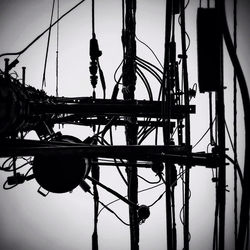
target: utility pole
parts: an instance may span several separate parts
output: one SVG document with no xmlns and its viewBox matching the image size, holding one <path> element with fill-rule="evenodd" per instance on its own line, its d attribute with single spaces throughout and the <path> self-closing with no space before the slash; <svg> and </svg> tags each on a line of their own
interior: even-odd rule
<svg viewBox="0 0 250 250">
<path fill-rule="evenodd" d="M 125 6 L 123 0 L 123 10 L 124 14 L 123 21 L 124 19 L 123 25 L 122 38 L 124 54 L 123 75 L 123 94 L 124 100 L 135 100 L 134 96 L 136 81 L 136 43 L 135 39 L 136 17 L 136 0 L 125 0 Z M 128 199 L 132 202 L 136 204 L 138 203 L 138 189 L 137 168 L 132 166 L 136 164 L 136 160 L 130 160 L 126 169 L 127 173 L 128 183 Z M 131 250 L 139 250 L 139 223 L 136 208 L 130 206 L 129 210 L 130 232 Z M 138 131 L 137 118 L 135 117 L 126 117 L 127 123 L 125 129 L 126 137 L 126 141 L 127 145 L 137 145 L 137 129 Z"/>
</svg>

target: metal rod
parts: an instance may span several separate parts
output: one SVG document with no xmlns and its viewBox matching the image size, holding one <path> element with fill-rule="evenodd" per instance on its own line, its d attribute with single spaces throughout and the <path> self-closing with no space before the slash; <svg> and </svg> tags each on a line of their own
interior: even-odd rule
<svg viewBox="0 0 250 250">
<path fill-rule="evenodd" d="M 83 116 L 77 115 L 78 116 L 72 115 L 70 115 L 68 116 L 56 118 L 52 118 L 52 123 L 54 124 L 59 123 L 66 124 L 83 125 L 87 126 L 98 125 L 105 125 L 111 120 L 104 117 L 96 118 L 87 118 Z M 142 120 L 137 120 L 137 122 L 138 126 L 142 126 L 153 127 L 161 127 L 162 125 L 162 123 L 163 122 L 155 120 L 157 121 L 152 120 L 148 121 Z M 128 122 L 124 119 L 121 119 L 121 117 L 118 121 L 117 119 L 112 122 L 112 126 L 126 126 Z M 173 127 L 174 129 L 175 123 L 174 122 L 171 122 L 171 132 L 173 132 Z"/>
<path fill-rule="evenodd" d="M 170 145 L 170 120 L 172 111 L 170 105 L 171 107 L 170 94 L 170 86 L 171 84 L 169 80 L 170 79 L 169 72 L 169 62 L 170 64 L 169 48 L 171 29 L 172 18 L 173 14 L 172 7 L 173 3 L 172 0 L 166 0 L 165 32 L 165 36 L 164 59 L 164 69 L 162 85 L 162 108 L 163 130 L 163 137 L 164 145 Z M 166 196 L 165 194 L 166 200 L 166 230 L 167 250 L 173 250 L 173 245 L 172 238 L 173 240 L 172 225 L 172 221 L 171 200 L 170 179 L 170 173 L 169 169 L 166 165 L 165 168 L 166 180 L 165 184 Z M 170 112 L 171 109 L 171 114 Z"/>
<path fill-rule="evenodd" d="M 218 189 L 218 193 L 219 211 L 218 210 L 219 218 L 219 250 L 224 250 L 225 246 L 225 214 L 226 198 L 225 194 L 226 180 L 225 155 L 225 117 L 224 100 L 223 65 L 223 51 L 222 28 L 222 23 L 219 23 L 220 27 L 219 41 L 220 51 L 220 70 L 219 68 L 220 76 L 219 89 L 216 94 L 216 113 L 218 120 L 218 148 L 221 159 L 219 163 Z M 221 9 L 223 6 L 220 0 L 215 0 L 215 8 L 217 12 L 218 18 L 221 12 L 222 13 Z"/>
<path fill-rule="evenodd" d="M 181 31 L 182 53 L 182 64 L 183 70 L 184 92 L 184 102 L 186 107 L 190 106 L 189 105 L 189 90 L 188 81 L 187 60 L 187 52 L 186 44 L 185 11 L 185 0 L 181 0 Z M 189 250 L 189 196 L 190 174 L 190 164 L 186 164 L 185 175 L 185 185 L 184 218 L 184 248 L 185 250 Z M 185 142 L 186 146 L 190 146 L 190 118 L 189 114 L 185 114 Z"/>
<path fill-rule="evenodd" d="M 134 203 L 128 199 L 127 199 L 123 196 L 118 193 L 112 189 L 106 186 L 95 179 L 89 176 L 86 177 L 86 178 L 91 181 L 97 185 L 101 187 L 107 191 L 111 193 L 115 196 L 120 199 L 126 203 L 130 206 L 135 208 L 136 210 L 138 207 L 138 205 Z"/>
<path fill-rule="evenodd" d="M 24 87 L 26 83 L 26 67 L 22 67 L 22 83 Z"/>
<path fill-rule="evenodd" d="M 98 102 L 88 103 L 90 102 L 82 103 L 56 103 L 58 104 L 48 103 L 30 102 L 31 108 L 31 112 L 35 114 L 79 114 L 87 116 L 101 116 L 111 115 L 141 117 L 150 117 L 161 118 L 162 114 L 161 103 L 156 101 L 154 102 L 140 101 L 136 102 L 132 101 L 114 101 L 112 104 L 108 101 L 104 102 Z M 195 109 L 193 105 L 186 107 L 181 105 L 173 107 L 171 114 L 172 119 L 180 118 L 184 117 L 185 113 L 189 112 L 194 113 Z"/>
<path fill-rule="evenodd" d="M 31 156 L 49 154 L 55 154 L 61 152 L 76 154 L 81 154 L 85 157 L 95 157 L 125 159 L 134 159 L 144 161 L 167 161 L 171 163 L 184 164 L 190 163 L 192 166 L 196 165 L 210 167 L 208 168 L 213 168 L 220 159 L 219 156 L 209 153 L 186 153 L 190 151 L 182 146 L 138 146 L 134 145 L 122 146 L 98 146 L 82 144 L 72 144 L 54 143 L 50 142 L 44 143 L 40 141 L 17 140 L 15 141 L 7 142 L 1 141 L 0 146 L 0 157 L 27 156 Z M 136 167 L 136 164 L 132 165 Z"/>
<path fill-rule="evenodd" d="M 9 58 L 6 58 L 4 59 L 5 63 L 5 68 L 4 75 L 5 73 L 5 78 L 8 78 L 9 68 Z"/>
</svg>

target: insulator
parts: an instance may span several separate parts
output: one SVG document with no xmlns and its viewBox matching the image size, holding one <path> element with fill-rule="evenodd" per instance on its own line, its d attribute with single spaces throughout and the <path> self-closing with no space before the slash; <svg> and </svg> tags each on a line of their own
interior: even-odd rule
<svg viewBox="0 0 250 250">
<path fill-rule="evenodd" d="M 189 89 L 189 94 L 188 92 L 189 96 L 190 97 L 195 98 L 196 96 L 196 90 L 194 89 Z"/>
<path fill-rule="evenodd" d="M 148 206 L 144 205 L 140 205 L 138 209 L 138 218 L 140 222 L 144 222 L 150 215 L 150 211 Z"/>
<path fill-rule="evenodd" d="M 173 186 L 171 185 L 176 186 L 177 184 L 177 173 L 176 166 L 173 164 L 169 164 L 171 165 L 166 166 L 170 168 L 170 185 Z"/>
<path fill-rule="evenodd" d="M 15 175 L 7 177 L 7 181 L 8 185 L 15 185 L 24 183 L 25 179 L 25 178 L 24 174 L 16 173 Z"/>
<path fill-rule="evenodd" d="M 119 86 L 117 83 L 114 87 L 112 94 L 111 100 L 116 100 L 118 95 L 119 90 Z"/>
<path fill-rule="evenodd" d="M 13 68 L 19 63 L 18 59 L 15 59 L 15 60 L 11 62 L 8 66 L 7 70 L 9 71 Z"/>
<path fill-rule="evenodd" d="M 99 50 L 99 47 L 98 42 L 96 38 L 92 38 L 90 41 L 90 55 L 91 59 L 95 60 L 102 55 L 102 51 Z"/>
<path fill-rule="evenodd" d="M 170 63 L 173 63 L 174 64 L 176 60 L 176 43 L 174 42 L 170 42 L 169 45 L 169 53 Z"/>
<path fill-rule="evenodd" d="M 98 70 L 97 63 L 96 61 L 92 61 L 91 60 L 89 69 L 91 76 L 95 76 L 97 73 L 97 68 Z"/>
<path fill-rule="evenodd" d="M 50 192 L 57 193 L 62 193 L 69 192 L 76 188 L 81 182 L 88 173 L 89 171 L 89 167 L 86 163 L 86 159 L 80 154 L 75 153 L 73 152 L 61 153 L 55 153 L 51 152 L 50 154 L 42 155 L 38 155 L 34 157 L 33 166 L 33 170 L 34 176 L 39 185 L 46 190 Z M 78 143 L 82 142 L 77 138 L 72 136 L 62 136 L 59 138 L 55 139 L 56 141 L 74 143 Z"/>
<path fill-rule="evenodd" d="M 152 167 L 151 166 L 152 171 L 156 173 L 157 174 L 161 173 L 164 169 L 164 166 L 162 162 L 153 162 Z"/>
<path fill-rule="evenodd" d="M 90 78 L 91 84 L 93 88 L 96 88 L 97 82 L 98 77 L 95 75 L 91 75 Z"/>
</svg>

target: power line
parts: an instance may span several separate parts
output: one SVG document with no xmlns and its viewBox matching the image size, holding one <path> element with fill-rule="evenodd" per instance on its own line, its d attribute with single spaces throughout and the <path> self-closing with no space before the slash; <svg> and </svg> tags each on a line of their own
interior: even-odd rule
<svg viewBox="0 0 250 250">
<path fill-rule="evenodd" d="M 55 0 L 53 0 L 51 14 L 49 27 L 50 27 L 49 29 L 47 42 L 46 51 L 44 64 L 44 68 L 42 81 L 42 85 L 41 89 L 46 86 L 46 72 L 47 62 L 49 49 L 50 41 L 51 31 L 53 16 L 54 12 Z"/>
<path fill-rule="evenodd" d="M 22 50 L 18 52 L 8 53 L 6 53 L 0 54 L 0 57 L 7 56 L 17 55 L 18 56 L 17 58 L 19 57 L 29 48 L 44 35 L 48 31 L 56 24 L 67 15 L 75 9 L 81 4 L 86 1 L 84 0 L 81 1 L 74 6 L 69 10 L 66 12 L 57 20 L 50 26 L 46 29 L 31 42 Z"/>
</svg>

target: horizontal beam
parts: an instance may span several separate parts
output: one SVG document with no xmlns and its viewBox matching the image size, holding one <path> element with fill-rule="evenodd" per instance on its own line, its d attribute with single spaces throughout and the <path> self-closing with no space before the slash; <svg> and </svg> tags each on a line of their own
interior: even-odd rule
<svg viewBox="0 0 250 250">
<path fill-rule="evenodd" d="M 81 143 L 77 143 L 53 142 L 29 140 L 5 140 L 0 142 L 0 157 L 27 156 L 59 154 L 67 153 L 78 154 L 82 154 L 85 158 L 97 157 L 125 159 L 148 160 L 184 164 L 197 165 L 211 167 L 216 167 L 218 160 L 219 160 L 217 155 L 204 153 L 190 153 L 190 148 L 183 146 L 166 146 L 136 145 L 122 146 L 124 145 L 112 146 L 88 145 Z"/>
<path fill-rule="evenodd" d="M 67 99 L 60 102 L 51 103 L 53 102 L 44 103 L 30 102 L 30 110 L 32 114 L 80 114 L 88 117 L 105 116 L 126 116 L 141 117 L 162 118 L 162 103 L 159 101 L 137 101 L 115 100 L 106 100 L 96 99 L 98 100 L 84 99 L 79 101 L 71 102 L 66 102 Z M 186 113 L 195 113 L 195 105 L 190 105 L 187 111 L 185 106 L 181 105 L 173 106 L 171 110 L 171 119 L 176 119 L 184 117 Z"/>
<path fill-rule="evenodd" d="M 67 115 L 69 116 L 65 116 L 56 118 L 52 118 L 51 121 L 54 124 L 58 123 L 63 124 L 83 125 L 86 126 L 101 125 L 105 125 L 109 123 L 111 118 L 101 117 L 97 117 L 89 118 L 79 115 Z M 152 120 L 148 121 L 144 120 L 137 120 L 136 122 L 138 126 L 157 127 L 162 127 L 163 125 L 162 121 L 156 120 Z M 128 125 L 129 121 L 125 119 L 121 118 L 117 118 L 112 121 L 112 125 L 117 126 L 123 126 Z M 175 122 L 171 122 L 171 130 L 172 132 L 175 125 Z"/>
</svg>

